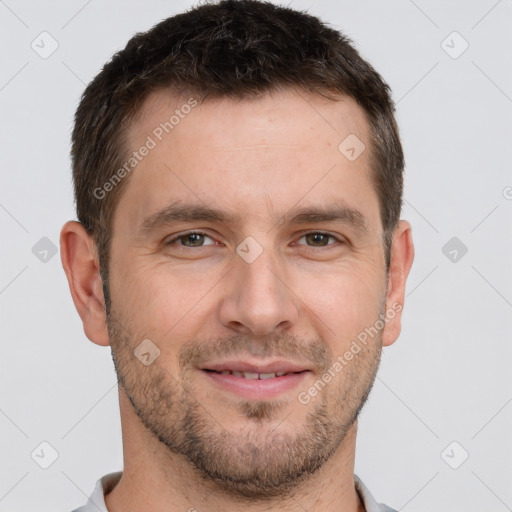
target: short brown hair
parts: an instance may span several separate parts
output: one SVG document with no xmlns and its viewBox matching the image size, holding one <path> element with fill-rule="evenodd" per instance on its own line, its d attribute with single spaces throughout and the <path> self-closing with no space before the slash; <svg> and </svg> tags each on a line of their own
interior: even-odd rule
<svg viewBox="0 0 512 512">
<path fill-rule="evenodd" d="M 373 183 L 379 198 L 387 267 L 389 264 L 391 239 L 401 211 L 404 161 L 389 87 L 369 63 L 362 59 L 347 37 L 308 14 L 258 0 L 225 0 L 215 3 L 206 3 L 164 20 L 145 33 L 136 34 L 120 52 L 116 53 L 87 87 L 76 111 L 71 150 L 77 217 L 97 243 L 103 282 L 107 283 L 112 217 L 121 192 L 129 180 L 125 178 L 101 200 L 92 192 L 104 185 L 125 160 L 128 151 L 125 133 L 150 92 L 160 90 L 189 91 L 202 100 L 208 97 L 244 98 L 264 94 L 278 88 L 291 86 L 335 100 L 344 94 L 352 97 L 364 110 L 371 129 L 370 151 Z"/>
</svg>

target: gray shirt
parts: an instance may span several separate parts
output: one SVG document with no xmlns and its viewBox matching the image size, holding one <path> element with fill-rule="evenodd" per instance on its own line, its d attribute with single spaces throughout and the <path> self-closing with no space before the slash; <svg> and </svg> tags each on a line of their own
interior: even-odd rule
<svg viewBox="0 0 512 512">
<path fill-rule="evenodd" d="M 72 512 L 109 512 L 105 504 L 104 495 L 112 490 L 117 484 L 121 478 L 122 472 L 118 472 L 109 474 L 98 480 L 94 489 L 88 500 L 88 503 Z M 354 474 L 355 486 L 357 491 L 364 505 L 367 512 L 397 512 L 397 511 L 383 504 L 378 504 L 369 491 L 358 477 Z"/>
</svg>

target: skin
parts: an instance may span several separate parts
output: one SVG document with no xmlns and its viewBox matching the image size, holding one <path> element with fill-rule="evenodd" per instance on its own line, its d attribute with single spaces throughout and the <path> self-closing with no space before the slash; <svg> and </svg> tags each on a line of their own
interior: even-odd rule
<svg viewBox="0 0 512 512">
<path fill-rule="evenodd" d="M 363 111 L 350 97 L 333 102 L 309 93 L 286 89 L 253 100 L 210 99 L 197 106 L 136 166 L 114 212 L 109 285 L 112 307 L 107 321 L 96 247 L 79 222 L 67 222 L 61 232 L 61 256 L 74 301 L 88 338 L 98 345 L 111 345 L 120 381 L 119 389 L 125 468 L 119 484 L 105 498 L 110 512 L 201 510 L 294 510 L 363 512 L 353 481 L 357 415 L 373 383 L 382 348 L 398 339 L 406 279 L 414 257 L 410 224 L 400 220 L 393 237 L 390 270 L 386 273 L 379 206 L 369 167 L 369 127 Z M 259 363 L 280 359 L 298 362 L 309 369 L 298 385 L 269 400 L 245 399 L 215 384 L 200 367 L 228 357 Z M 149 96 L 129 132 L 128 143 L 135 149 L 188 98 L 159 92 Z M 239 216 L 238 222 L 182 221 L 143 229 L 143 221 L 172 201 L 212 206 Z M 307 391 L 351 346 L 351 341 L 389 310 L 395 311 L 379 332 L 305 405 L 297 399 L 299 392 Z M 346 220 L 290 224 L 291 208 L 322 207 L 335 204 L 360 212 L 365 228 Z M 339 143 L 354 133 L 368 148 L 352 163 L 338 149 Z M 146 367 L 132 353 L 145 338 L 159 348 L 160 355 Z M 249 264 L 235 250 L 248 237 L 255 239 L 263 252 Z M 198 437 L 206 460 L 194 465 L 184 447 L 193 432 Z M 300 472 L 300 456 L 323 455 L 309 474 Z M 194 229 L 208 236 L 187 247 L 187 237 L 164 244 Z M 311 417 L 324 427 L 321 442 L 315 433 Z M 316 238 L 313 233 L 328 233 L 331 237 Z M 288 479 L 283 477 L 287 468 L 293 468 Z M 263 478 L 265 467 L 271 477 Z"/>
</svg>

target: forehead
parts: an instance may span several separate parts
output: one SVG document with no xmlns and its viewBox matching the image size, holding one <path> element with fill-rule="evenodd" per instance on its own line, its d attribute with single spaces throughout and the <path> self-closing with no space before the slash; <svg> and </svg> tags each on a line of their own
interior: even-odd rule
<svg viewBox="0 0 512 512">
<path fill-rule="evenodd" d="M 307 142 L 309 147 L 325 148 L 324 144 L 331 145 L 339 142 L 340 137 L 353 133 L 364 139 L 368 136 L 369 126 L 363 109 L 350 96 L 341 96 L 335 101 L 324 98 L 319 95 L 293 88 L 285 88 L 255 97 L 237 98 L 222 97 L 210 99 L 200 102 L 199 96 L 184 92 L 179 95 L 170 91 L 162 91 L 151 93 L 139 110 L 128 132 L 128 142 L 136 146 L 141 137 L 152 134 L 158 139 L 163 138 L 165 143 L 178 137 L 180 141 L 195 142 L 199 149 L 211 147 L 229 149 L 233 142 L 243 142 L 245 147 L 250 137 L 254 144 L 266 144 L 277 148 L 280 143 L 290 147 L 292 141 L 302 145 Z M 294 122 L 300 118 L 301 123 Z M 194 130 L 187 129 L 192 125 Z"/>
<path fill-rule="evenodd" d="M 345 97 L 332 101 L 310 93 L 290 89 L 270 93 L 257 98 L 240 99 L 224 98 L 202 101 L 192 95 L 157 92 L 148 97 L 129 129 L 127 143 L 133 152 L 146 145 L 152 147 L 134 168 L 117 207 L 114 222 L 121 214 L 133 225 L 140 224 L 146 217 L 174 200 L 200 202 L 218 208 L 237 209 L 262 221 L 266 215 L 278 215 L 299 204 L 304 206 L 338 202 L 366 209 L 366 216 L 378 215 L 378 200 L 372 185 L 369 164 L 370 129 L 364 112 L 353 99 Z M 346 157 L 347 144 L 358 152 L 367 147 L 356 159 Z"/>
</svg>

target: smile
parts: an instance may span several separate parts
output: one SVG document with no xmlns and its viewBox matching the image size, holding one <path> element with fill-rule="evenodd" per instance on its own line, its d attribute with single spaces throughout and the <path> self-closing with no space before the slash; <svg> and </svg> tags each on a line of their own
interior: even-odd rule
<svg viewBox="0 0 512 512">
<path fill-rule="evenodd" d="M 300 386 L 304 386 L 303 382 L 307 375 L 313 374 L 310 370 L 303 365 L 283 360 L 274 361 L 264 364 L 245 361 L 231 360 L 206 365 L 198 370 L 208 379 L 209 385 L 214 385 L 219 392 L 233 394 L 244 399 L 265 400 L 275 398 Z"/>
<path fill-rule="evenodd" d="M 281 377 L 287 375 L 291 373 L 301 373 L 299 372 L 292 372 L 280 371 L 273 373 L 266 373 L 248 372 L 236 371 L 224 370 L 220 371 L 210 370 L 204 370 L 206 371 L 210 371 L 224 375 L 234 375 L 235 377 L 247 379 L 252 380 L 259 380 L 272 379 L 277 377 Z"/>
</svg>

